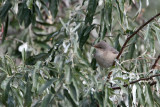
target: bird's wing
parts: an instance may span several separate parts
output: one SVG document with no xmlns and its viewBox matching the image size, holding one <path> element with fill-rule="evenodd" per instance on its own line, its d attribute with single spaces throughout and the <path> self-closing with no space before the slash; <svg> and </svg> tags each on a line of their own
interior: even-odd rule
<svg viewBox="0 0 160 107">
<path fill-rule="evenodd" d="M 112 53 L 117 54 L 119 53 L 117 50 L 112 47 L 110 47 L 110 48 L 112 52 Z"/>
</svg>

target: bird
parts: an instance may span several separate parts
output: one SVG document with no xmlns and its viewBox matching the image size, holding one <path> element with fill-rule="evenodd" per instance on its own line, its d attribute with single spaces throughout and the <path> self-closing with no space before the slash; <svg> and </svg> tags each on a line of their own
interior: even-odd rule
<svg viewBox="0 0 160 107">
<path fill-rule="evenodd" d="M 114 48 L 104 41 L 100 41 L 100 42 L 92 46 L 96 49 L 96 52 L 94 53 L 94 57 L 99 65 L 101 65 L 99 66 L 103 68 L 107 68 L 111 67 L 119 52 Z"/>
</svg>

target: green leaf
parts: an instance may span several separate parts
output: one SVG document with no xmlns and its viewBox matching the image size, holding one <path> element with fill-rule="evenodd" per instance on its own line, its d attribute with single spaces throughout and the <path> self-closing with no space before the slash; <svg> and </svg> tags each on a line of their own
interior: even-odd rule
<svg viewBox="0 0 160 107">
<path fill-rule="evenodd" d="M 49 10 L 50 10 L 53 17 L 54 18 L 56 18 L 58 12 L 58 8 L 59 0 L 49 0 L 50 4 L 49 2 Z"/>
<path fill-rule="evenodd" d="M 124 102 L 125 101 L 121 101 L 121 103 L 120 103 L 122 107 L 127 107 Z"/>
<path fill-rule="evenodd" d="M 17 70 L 16 66 L 14 62 L 11 58 L 10 56 L 6 55 L 5 56 L 5 57 L 9 63 L 13 68 L 12 69 L 16 71 L 17 71 Z"/>
<path fill-rule="evenodd" d="M 48 80 L 39 88 L 38 93 L 41 94 L 43 94 L 41 93 L 55 82 L 58 80 L 54 78 Z"/>
<path fill-rule="evenodd" d="M 120 3 L 121 5 L 120 1 L 116 0 L 116 2 L 118 9 L 117 7 L 119 14 L 121 23 L 123 23 L 123 13 L 121 9 L 123 6 L 121 7 Z M 120 0 L 122 1 L 124 0 Z"/>
<path fill-rule="evenodd" d="M 42 102 L 40 107 L 50 107 L 49 104 L 52 97 L 52 94 L 47 94 L 49 95 L 46 95 Z"/>
<path fill-rule="evenodd" d="M 111 91 L 106 85 L 105 88 L 105 95 L 103 103 L 104 103 L 103 106 L 104 107 L 108 107 L 106 106 L 113 107 L 113 105 L 110 100 L 109 98 L 110 96 L 110 91 Z"/>
<path fill-rule="evenodd" d="M 137 89 L 138 99 L 140 103 L 140 104 L 144 106 L 145 104 L 145 99 L 144 94 L 142 89 L 143 89 L 141 85 L 137 84 L 136 87 L 137 85 Z"/>
<path fill-rule="evenodd" d="M 8 12 L 12 6 L 11 2 L 9 1 L 11 0 L 7 0 L 3 6 L 1 7 L 0 8 L 0 17 L 1 21 L 5 21 L 4 20 L 6 17 Z"/>
<path fill-rule="evenodd" d="M 106 5 L 105 6 L 107 14 L 106 17 L 108 17 L 104 19 L 107 19 L 107 22 L 106 22 L 108 25 L 111 32 L 112 24 L 112 0 L 106 0 Z"/>
<path fill-rule="evenodd" d="M 28 27 L 31 22 L 31 17 L 32 19 L 33 15 L 31 15 L 31 10 L 29 9 L 28 8 L 26 4 L 26 2 L 22 2 L 24 3 L 19 3 L 18 6 L 18 16 L 17 14 L 19 21 L 19 22 L 21 25 L 24 20 L 25 27 Z"/>
<path fill-rule="evenodd" d="M 91 62 L 91 66 L 93 70 L 96 70 L 96 59 L 94 57 Z"/>
<path fill-rule="evenodd" d="M 155 25 L 156 36 L 159 43 L 160 46 L 160 28 L 159 28 L 156 26 Z"/>
<path fill-rule="evenodd" d="M 70 84 L 72 79 L 71 69 L 69 65 L 65 65 L 64 69 L 65 67 L 65 80 L 66 84 Z"/>
<path fill-rule="evenodd" d="M 99 107 L 103 107 L 103 101 L 104 93 L 101 91 L 97 92 L 94 93 L 96 94 L 94 94 L 96 99 L 97 99 Z"/>
<path fill-rule="evenodd" d="M 10 86 L 11 82 L 13 79 L 13 77 L 9 77 L 5 79 L 1 85 L 1 86 L 4 90 L 4 92 L 2 94 L 2 100 L 3 104 L 7 104 L 8 96 L 9 98 Z"/>
<path fill-rule="evenodd" d="M 102 41 L 105 37 L 107 32 L 107 28 L 106 23 L 108 21 L 105 21 L 106 19 L 107 14 L 106 16 L 106 10 L 104 9 L 103 8 L 101 12 L 101 16 L 100 29 L 100 33 L 99 31 L 100 38 Z"/>
<path fill-rule="evenodd" d="M 32 8 L 33 4 L 33 0 L 27 0 L 27 6 L 30 10 Z"/>
<path fill-rule="evenodd" d="M 66 97 L 73 107 L 77 107 L 76 103 L 74 101 L 68 92 L 68 90 L 64 89 L 64 93 L 65 97 Z"/>
<path fill-rule="evenodd" d="M 90 26 L 86 26 L 81 29 L 81 33 L 79 37 L 79 46 L 82 51 L 82 49 L 84 44 L 85 44 L 89 37 L 89 35 L 92 30 L 93 28 L 94 30 L 95 25 L 94 24 Z"/>
<path fill-rule="evenodd" d="M 152 93 L 150 85 L 146 84 L 145 83 L 145 88 L 146 96 L 145 94 L 146 100 L 145 98 L 146 103 L 150 106 L 148 107 L 154 107 L 154 102 Z"/>
<path fill-rule="evenodd" d="M 145 36 L 144 40 L 146 41 L 148 38 L 150 30 L 150 24 L 148 24 L 145 32 Z"/>
<path fill-rule="evenodd" d="M 43 21 L 44 21 L 43 18 L 43 17 L 38 6 L 37 7 L 36 3 L 34 3 L 33 6 L 37 15 L 38 15 L 38 18 Z"/>
<path fill-rule="evenodd" d="M 36 44 L 40 47 L 44 49 L 50 49 L 50 46 L 46 43 L 44 41 L 34 40 L 35 44 Z"/>
<path fill-rule="evenodd" d="M 25 63 L 27 65 L 33 65 L 38 61 L 44 61 L 49 55 L 49 53 L 40 53 L 40 54 L 27 57 Z"/>
<path fill-rule="evenodd" d="M 135 36 L 131 42 L 130 46 L 129 47 L 128 52 L 126 56 L 126 59 L 132 59 L 134 55 L 135 51 L 135 46 L 137 41 L 138 35 L 135 35 Z"/>
<path fill-rule="evenodd" d="M 24 105 L 23 100 L 24 100 L 22 96 L 20 94 L 20 89 L 18 88 L 12 87 L 12 90 L 15 97 L 17 101 L 20 105 L 21 106 L 23 106 Z"/>
<path fill-rule="evenodd" d="M 95 14 L 98 3 L 99 0 L 89 0 L 88 3 L 87 14 L 85 20 L 85 22 L 86 26 L 88 22 L 90 26 L 92 23 L 94 14 Z"/>
<path fill-rule="evenodd" d="M 73 81 L 69 86 L 70 94 L 72 98 L 76 101 L 79 100 L 77 98 L 77 94 L 74 84 L 73 86 Z"/>
<path fill-rule="evenodd" d="M 30 82 L 31 81 L 28 81 L 26 87 L 26 91 L 24 96 L 25 100 L 25 101 L 24 105 L 28 107 L 30 107 L 32 103 L 32 97 L 31 99 L 32 95 L 32 91 L 31 93 L 32 85 Z"/>
<path fill-rule="evenodd" d="M 154 92 L 153 97 L 155 102 L 160 106 L 160 97 L 156 95 L 158 94 Z"/>
<path fill-rule="evenodd" d="M 120 77 L 116 77 L 116 78 L 113 79 L 115 80 L 119 80 L 124 82 L 128 84 L 129 86 L 129 82 L 128 79 L 124 79 Z"/>
<path fill-rule="evenodd" d="M 119 52 L 121 48 L 119 41 L 120 34 L 116 36 L 115 41 L 115 50 L 116 48 Z"/>
<path fill-rule="evenodd" d="M 9 21 L 8 15 L 5 22 L 4 33 L 3 31 L 2 43 L 4 42 L 6 37 L 7 37 L 7 34 Z"/>
</svg>

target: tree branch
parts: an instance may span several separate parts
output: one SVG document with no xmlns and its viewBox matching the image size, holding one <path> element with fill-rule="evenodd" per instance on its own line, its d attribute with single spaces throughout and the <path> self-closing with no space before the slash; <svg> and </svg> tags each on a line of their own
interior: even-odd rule
<svg viewBox="0 0 160 107">
<path fill-rule="evenodd" d="M 152 65 L 151 69 L 155 69 L 156 66 L 160 58 L 160 53 L 159 55 L 155 61 L 156 62 Z"/>
<path fill-rule="evenodd" d="M 134 32 L 132 32 L 134 33 L 129 36 L 128 37 L 122 47 L 117 57 L 116 58 L 116 59 L 120 59 L 119 58 L 127 44 L 131 38 L 135 35 L 145 26 L 152 21 L 157 17 L 160 15 L 160 13 L 158 13 L 158 14 L 154 16 L 141 26 Z M 115 62 L 112 64 L 115 65 Z"/>
<path fill-rule="evenodd" d="M 143 80 L 149 80 L 153 78 L 154 77 L 160 76 L 160 74 L 157 74 L 153 75 L 147 78 L 141 78 L 137 80 L 130 82 L 129 84 L 133 84 Z M 121 89 L 121 87 L 110 87 L 114 90 Z M 155 82 L 150 83 L 151 86 L 157 83 Z M 128 85 L 128 84 L 124 84 L 126 85 L 123 85 L 123 87 L 127 87 Z"/>
<path fill-rule="evenodd" d="M 120 51 L 116 58 L 116 59 L 120 59 L 119 58 L 121 55 L 124 49 L 131 38 L 135 35 L 145 26 L 152 21 L 157 17 L 160 15 L 160 13 L 158 13 L 158 14 L 154 16 L 145 23 L 138 28 L 135 32 L 132 32 L 134 33 L 127 37 L 127 38 Z M 110 75 L 113 73 L 111 72 L 109 73 L 107 78 L 110 79 Z M 115 60 L 112 65 L 114 66 L 115 64 Z M 155 68 L 156 65 L 151 66 L 154 68 Z M 155 63 L 156 64 L 158 61 Z M 158 59 L 159 61 L 159 58 Z"/>
</svg>

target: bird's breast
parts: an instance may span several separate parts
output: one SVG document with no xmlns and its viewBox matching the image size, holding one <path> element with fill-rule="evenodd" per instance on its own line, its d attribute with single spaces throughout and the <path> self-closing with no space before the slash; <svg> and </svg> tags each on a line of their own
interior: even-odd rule
<svg viewBox="0 0 160 107">
<path fill-rule="evenodd" d="M 117 54 L 115 54 L 109 51 L 109 52 L 102 51 L 98 50 L 96 50 L 96 52 L 94 56 L 98 64 L 102 67 L 108 68 L 109 67 L 113 64 L 115 57 L 116 59 Z"/>
</svg>

